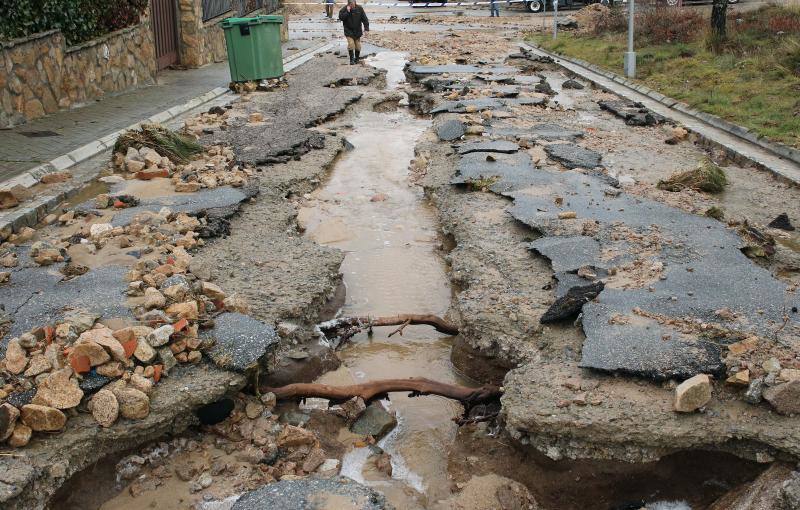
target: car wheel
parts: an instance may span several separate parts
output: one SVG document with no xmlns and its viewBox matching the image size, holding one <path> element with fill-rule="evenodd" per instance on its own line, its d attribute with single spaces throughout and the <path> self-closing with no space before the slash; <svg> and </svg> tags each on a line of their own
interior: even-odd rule
<svg viewBox="0 0 800 510">
<path fill-rule="evenodd" d="M 670 7 L 675 7 L 679 4 L 679 0 L 666 0 L 667 5 Z"/>
<path fill-rule="evenodd" d="M 543 9 L 543 0 L 532 0 L 528 2 L 527 1 L 526 6 L 529 12 L 536 13 L 540 13 Z"/>
<path fill-rule="evenodd" d="M 613 0 L 599 0 L 599 3 L 607 7 L 611 7 L 613 4 Z"/>
</svg>

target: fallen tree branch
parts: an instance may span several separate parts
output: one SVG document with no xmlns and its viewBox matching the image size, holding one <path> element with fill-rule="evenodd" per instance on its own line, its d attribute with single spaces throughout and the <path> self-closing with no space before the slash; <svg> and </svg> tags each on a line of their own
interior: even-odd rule
<svg viewBox="0 0 800 510">
<path fill-rule="evenodd" d="M 262 387 L 261 392 L 273 392 L 279 400 L 287 400 L 311 398 L 322 398 L 327 399 L 334 403 L 342 403 L 354 397 L 360 397 L 366 402 L 388 398 L 388 394 L 394 392 L 409 392 L 410 397 L 429 395 L 436 395 L 459 401 L 465 408 L 464 416 L 468 416 L 470 411 L 473 407 L 490 403 L 498 403 L 503 391 L 495 386 L 485 386 L 474 388 L 443 383 L 423 378 L 409 378 L 407 379 L 389 379 L 372 381 L 367 383 L 345 386 L 335 386 L 311 383 L 297 383 L 279 387 Z"/>
<path fill-rule="evenodd" d="M 458 335 L 458 328 L 438 316 L 431 314 L 399 314 L 399 315 L 379 317 L 360 316 L 352 317 L 342 317 L 318 324 L 316 328 L 322 339 L 335 348 L 362 331 L 368 330 L 371 335 L 373 327 L 394 326 L 401 326 L 393 332 L 389 336 L 402 331 L 407 325 L 428 325 L 433 327 L 439 332 L 450 335 Z"/>
<path fill-rule="evenodd" d="M 403 334 L 403 330 L 411 323 L 409 319 L 401 325 L 396 329 L 390 333 L 389 333 L 388 337 L 392 337 L 394 335 L 398 333 L 399 333 L 401 337 Z"/>
</svg>

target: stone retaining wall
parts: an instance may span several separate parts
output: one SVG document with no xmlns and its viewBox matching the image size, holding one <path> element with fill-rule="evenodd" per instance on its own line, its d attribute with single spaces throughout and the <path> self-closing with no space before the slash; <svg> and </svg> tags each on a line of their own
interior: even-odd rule
<svg viewBox="0 0 800 510">
<path fill-rule="evenodd" d="M 154 83 L 157 72 L 153 32 L 148 21 L 138 25 L 121 30 L 84 44 L 69 48 L 64 58 L 62 93 L 72 105 L 89 101 L 102 96 L 107 93 L 115 93 Z"/>
<path fill-rule="evenodd" d="M 0 42 L 0 127 L 8 127 L 24 123 L 51 113 L 99 98 L 108 93 L 116 93 L 154 82 L 156 74 L 153 36 L 149 21 L 145 20 L 141 24 L 114 32 L 89 42 L 68 48 L 60 31 L 54 30 L 6 42 Z"/>
</svg>

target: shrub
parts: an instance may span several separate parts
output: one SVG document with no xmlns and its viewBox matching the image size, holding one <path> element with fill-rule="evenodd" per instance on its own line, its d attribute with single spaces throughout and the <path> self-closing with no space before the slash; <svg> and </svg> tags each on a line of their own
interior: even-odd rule
<svg viewBox="0 0 800 510">
<path fill-rule="evenodd" d="M 663 4 L 656 4 L 655 6 L 645 9 L 636 16 L 636 35 L 637 39 L 646 43 L 656 45 L 661 44 L 686 43 L 694 41 L 706 28 L 707 20 L 695 10 L 669 7 Z"/>
<path fill-rule="evenodd" d="M 595 35 L 600 35 L 606 33 L 618 33 L 627 30 L 627 19 L 623 5 L 615 5 L 614 7 L 600 11 L 594 19 L 594 23 L 591 28 L 591 32 Z M 591 4 L 595 6 L 600 4 Z"/>
<path fill-rule="evenodd" d="M 138 22 L 147 5 L 147 0 L 5 0 L 0 3 L 0 39 L 12 39 L 54 29 L 61 29 L 68 45 L 78 44 L 103 34 Z"/>
</svg>

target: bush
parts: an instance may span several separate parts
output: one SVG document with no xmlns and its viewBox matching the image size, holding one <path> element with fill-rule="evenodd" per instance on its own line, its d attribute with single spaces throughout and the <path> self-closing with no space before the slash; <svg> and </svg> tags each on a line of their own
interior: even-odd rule
<svg viewBox="0 0 800 510">
<path fill-rule="evenodd" d="M 598 14 L 594 19 L 591 28 L 592 35 L 600 35 L 606 33 L 618 33 L 627 30 L 627 19 L 623 5 L 617 5 L 609 9 L 598 10 Z M 600 4 L 591 4 L 589 7 L 596 5 L 600 6 Z"/>
<path fill-rule="evenodd" d="M 656 45 L 661 44 L 686 43 L 694 41 L 706 29 L 707 21 L 700 13 L 691 9 L 672 8 L 662 4 L 656 4 L 656 6 L 646 9 L 636 16 L 636 35 L 637 39 L 646 43 Z"/>
<path fill-rule="evenodd" d="M 3 0 L 0 4 L 0 39 L 12 39 L 54 29 L 60 29 L 64 35 L 68 45 L 78 44 L 103 34 L 138 22 L 147 5 L 147 0 Z"/>
</svg>

